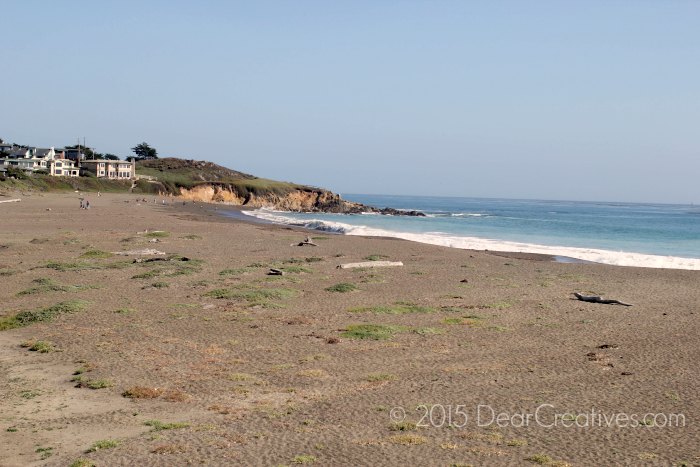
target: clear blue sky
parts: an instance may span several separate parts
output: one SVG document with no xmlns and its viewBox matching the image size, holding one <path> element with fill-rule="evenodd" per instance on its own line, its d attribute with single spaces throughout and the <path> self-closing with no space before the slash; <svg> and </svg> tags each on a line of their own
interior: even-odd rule
<svg viewBox="0 0 700 467">
<path fill-rule="evenodd" d="M 8 141 L 44 146 L 73 144 L 79 135 L 99 151 L 127 155 L 133 145 L 146 140 L 162 155 L 209 160 L 260 176 L 320 185 L 338 192 L 700 203 L 700 2 L 668 0 L 534 1 L 205 1 L 59 1 L 11 0 L 3 2 L 0 47 L 0 136 Z"/>
</svg>

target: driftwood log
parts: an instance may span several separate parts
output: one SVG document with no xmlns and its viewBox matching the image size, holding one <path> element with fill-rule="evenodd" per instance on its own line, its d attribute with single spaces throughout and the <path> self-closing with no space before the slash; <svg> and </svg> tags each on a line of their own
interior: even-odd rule
<svg viewBox="0 0 700 467">
<path fill-rule="evenodd" d="M 632 306 L 632 304 L 625 303 L 618 300 L 610 299 L 605 299 L 599 296 L 591 296 L 583 295 L 579 293 L 575 292 L 573 295 L 579 300 L 587 302 L 595 303 L 608 304 L 617 304 L 625 306 Z"/>
<path fill-rule="evenodd" d="M 307 236 L 304 241 L 301 242 L 296 245 L 298 246 L 319 246 L 313 242 L 311 238 Z"/>
<path fill-rule="evenodd" d="M 269 275 L 280 275 L 278 276 L 284 275 L 284 271 L 274 268 L 270 268 L 268 274 Z"/>
<path fill-rule="evenodd" d="M 340 265 L 336 267 L 342 269 L 363 268 L 391 267 L 403 266 L 403 263 L 399 261 L 398 262 L 384 261 L 366 261 L 368 262 L 348 263 Z"/>
</svg>

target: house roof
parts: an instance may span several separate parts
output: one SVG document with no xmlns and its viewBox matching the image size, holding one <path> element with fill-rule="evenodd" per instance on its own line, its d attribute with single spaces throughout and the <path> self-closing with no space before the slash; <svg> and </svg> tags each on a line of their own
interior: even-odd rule
<svg viewBox="0 0 700 467">
<path fill-rule="evenodd" d="M 10 156 L 15 157 L 23 157 L 27 155 L 29 151 L 29 148 L 15 148 L 10 152 Z"/>
<path fill-rule="evenodd" d="M 34 156 L 40 158 L 47 157 L 52 150 L 52 148 L 36 148 Z"/>
</svg>

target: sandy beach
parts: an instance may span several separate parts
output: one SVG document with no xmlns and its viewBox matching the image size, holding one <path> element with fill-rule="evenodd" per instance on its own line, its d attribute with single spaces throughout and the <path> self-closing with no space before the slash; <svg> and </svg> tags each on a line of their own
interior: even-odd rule
<svg viewBox="0 0 700 467">
<path fill-rule="evenodd" d="M 216 212 L 224 207 L 138 202 L 141 196 L 121 194 L 88 195 L 90 210 L 79 209 L 78 194 L 14 194 L 2 199 L 21 198 L 21 202 L 0 203 L 0 317 L 9 329 L 0 331 L 0 466 L 47 465 L 444 465 L 700 465 L 699 333 L 700 271 L 637 268 L 554 262 L 543 256 L 457 250 L 394 239 L 341 236 L 224 218 Z M 339 264 L 375 260 L 402 261 L 403 267 L 338 269 Z M 572 292 L 599 295 L 631 303 L 631 307 L 575 301 Z M 165 255 L 148 256 L 116 254 L 153 248 Z M 309 234 L 317 246 L 295 246 Z M 270 267 L 285 271 L 283 276 L 267 276 Z M 28 313 L 37 322 L 17 324 Z"/>
</svg>

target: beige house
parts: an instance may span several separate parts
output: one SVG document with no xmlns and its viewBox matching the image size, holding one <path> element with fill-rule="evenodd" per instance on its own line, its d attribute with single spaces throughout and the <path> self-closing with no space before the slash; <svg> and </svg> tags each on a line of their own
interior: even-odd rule
<svg viewBox="0 0 700 467">
<path fill-rule="evenodd" d="M 135 178 L 135 161 L 109 160 L 99 159 L 97 160 L 85 160 L 81 161 L 81 168 L 99 178 L 103 178 L 123 180 L 129 180 Z"/>
<path fill-rule="evenodd" d="M 59 176 L 78 177 L 80 169 L 76 166 L 74 161 L 67 159 L 55 159 L 46 161 L 46 168 L 50 175 L 55 176 Z"/>
</svg>

